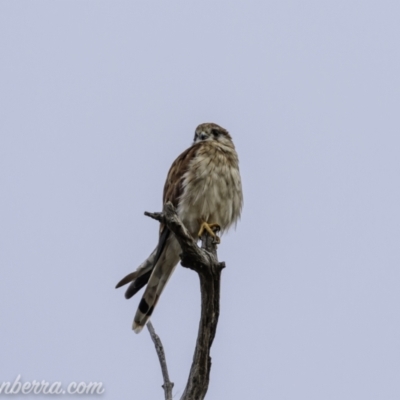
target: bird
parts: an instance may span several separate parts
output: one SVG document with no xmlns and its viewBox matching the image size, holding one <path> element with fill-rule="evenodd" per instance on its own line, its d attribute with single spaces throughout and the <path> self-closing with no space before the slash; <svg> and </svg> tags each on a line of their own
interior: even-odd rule
<svg viewBox="0 0 400 400">
<path fill-rule="evenodd" d="M 237 223 L 241 215 L 243 204 L 243 195 L 238 156 L 230 134 L 227 130 L 214 123 L 202 123 L 196 128 L 192 145 L 176 158 L 169 169 L 163 191 L 163 204 L 171 202 L 176 209 L 178 216 L 193 238 L 198 240 L 206 230 L 213 237 L 215 243 L 220 243 L 220 238 L 217 233 L 222 234 Z M 146 287 L 134 318 L 132 329 L 137 333 L 141 331 L 151 316 L 164 288 L 179 262 L 181 250 L 178 242 L 174 235 L 165 224 L 160 224 L 158 245 L 143 263 L 133 272 L 124 277 L 115 287 L 118 288 L 130 283 L 124 296 L 129 299 L 145 286 Z"/>
</svg>

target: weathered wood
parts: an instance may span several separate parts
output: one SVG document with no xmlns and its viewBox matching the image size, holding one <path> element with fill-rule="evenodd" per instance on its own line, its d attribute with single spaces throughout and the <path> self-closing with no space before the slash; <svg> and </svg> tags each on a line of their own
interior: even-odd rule
<svg viewBox="0 0 400 400">
<path fill-rule="evenodd" d="M 219 263 L 217 257 L 216 246 L 213 242 L 213 238 L 207 234 L 202 239 L 202 253 L 207 252 L 207 256 L 202 258 L 200 263 L 197 259 L 198 264 L 191 262 L 195 261 L 188 258 L 182 259 L 182 265 L 195 270 L 199 274 L 201 295 L 201 315 L 196 345 L 191 368 L 187 384 L 181 400 L 201 400 L 205 398 L 209 386 L 211 366 L 211 360 L 210 351 L 216 332 L 218 322 L 220 307 L 220 294 L 221 270 L 225 267 L 225 263 Z M 208 259 L 209 263 L 204 263 L 204 259 Z"/>
<path fill-rule="evenodd" d="M 182 249 L 180 256 L 182 266 L 189 268 L 197 272 L 200 280 L 201 302 L 201 314 L 196 345 L 191 368 L 189 375 L 187 384 L 183 394 L 180 400 L 200 400 L 204 399 L 208 389 L 210 377 L 211 363 L 210 351 L 216 332 L 219 315 L 220 286 L 221 280 L 221 271 L 225 266 L 224 262 L 219 262 L 217 256 L 217 247 L 212 237 L 205 232 L 202 238 L 202 246 L 200 249 L 197 244 L 179 218 L 174 207 L 171 203 L 166 203 L 162 213 L 151 213 L 145 212 L 146 215 L 163 223 L 174 233 Z"/>
<path fill-rule="evenodd" d="M 172 395 L 172 391 L 174 384 L 169 380 L 169 376 L 167 366 L 165 354 L 163 346 L 161 341 L 159 337 L 156 333 L 152 324 L 151 321 L 148 321 L 147 326 L 149 332 L 154 343 L 159 360 L 161 367 L 164 383 L 162 386 L 165 396 L 165 400 L 171 400 L 173 399 Z"/>
</svg>

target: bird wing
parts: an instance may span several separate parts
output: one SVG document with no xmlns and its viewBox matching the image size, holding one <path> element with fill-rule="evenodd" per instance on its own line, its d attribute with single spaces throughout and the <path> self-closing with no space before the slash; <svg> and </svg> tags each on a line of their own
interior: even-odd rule
<svg viewBox="0 0 400 400">
<path fill-rule="evenodd" d="M 115 287 L 118 288 L 131 282 L 124 296 L 128 299 L 138 292 L 141 288 L 147 284 L 156 265 L 162 254 L 170 235 L 170 230 L 161 222 L 159 232 L 159 241 L 157 247 L 143 263 L 133 272 L 124 277 Z M 188 168 L 190 162 L 196 153 L 199 146 L 197 144 L 190 147 L 181 154 L 172 164 L 168 173 L 164 187 L 163 194 L 163 204 L 169 201 L 176 207 L 178 206 L 179 200 L 183 190 L 183 177 Z"/>
<path fill-rule="evenodd" d="M 184 190 L 183 181 L 190 164 L 200 146 L 197 144 L 190 147 L 181 154 L 172 164 L 169 171 L 164 185 L 163 196 L 163 204 L 170 202 L 177 208 L 179 204 L 179 200 Z M 154 261 L 154 266 L 157 263 L 164 249 L 170 234 L 170 230 L 161 222 L 159 232 L 159 241 L 156 254 Z"/>
<path fill-rule="evenodd" d="M 173 236 L 165 224 L 161 223 L 160 230 L 159 241 L 154 263 L 154 267 L 151 274 L 145 291 L 139 304 L 137 312 L 134 319 L 133 328 L 137 334 L 139 333 L 150 317 L 166 284 L 179 261 L 180 247 L 174 235 Z M 184 190 L 183 181 L 193 159 L 196 155 L 198 149 L 201 145 L 201 142 L 190 147 L 181 154 L 173 163 L 168 173 L 163 192 L 163 203 L 170 202 L 176 207 L 178 207 L 180 198 Z"/>
</svg>

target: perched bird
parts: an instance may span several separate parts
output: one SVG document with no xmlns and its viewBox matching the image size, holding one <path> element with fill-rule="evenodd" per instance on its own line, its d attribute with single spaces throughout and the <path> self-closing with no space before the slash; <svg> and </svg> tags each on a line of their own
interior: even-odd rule
<svg viewBox="0 0 400 400">
<path fill-rule="evenodd" d="M 243 202 L 242 189 L 238 163 L 238 157 L 231 137 L 228 131 L 214 123 L 203 123 L 196 128 L 193 144 L 174 161 L 168 173 L 163 194 L 163 203 L 170 201 L 176 208 L 178 216 L 194 238 L 201 237 L 205 229 L 219 244 L 220 240 L 215 232 L 223 232 L 235 224 L 240 216 Z M 131 282 L 124 296 L 129 299 L 147 284 L 145 291 L 141 300 L 133 322 L 133 330 L 138 334 L 149 319 L 165 286 L 179 261 L 179 255 L 181 251 L 178 241 L 165 225 L 161 224 L 160 229 L 158 246 L 138 268 L 135 272 L 128 275 L 117 284 L 117 288 Z"/>
</svg>

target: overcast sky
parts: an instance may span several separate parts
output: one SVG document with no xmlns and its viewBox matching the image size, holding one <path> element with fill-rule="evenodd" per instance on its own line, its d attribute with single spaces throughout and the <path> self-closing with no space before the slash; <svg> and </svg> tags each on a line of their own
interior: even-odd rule
<svg viewBox="0 0 400 400">
<path fill-rule="evenodd" d="M 211 381 L 207 399 L 336 400 L 400 400 L 400 158 L 400 30 L 398 1 L 211 1 L 193 2 L 84 1 L 0 1 L 0 382 L 14 380 L 19 373 L 24 381 L 103 381 L 106 391 L 102 399 L 143 400 L 163 399 L 162 378 L 154 347 L 146 330 L 137 335 L 130 329 L 140 296 L 125 301 L 123 289 L 114 290 L 115 283 L 138 266 L 156 246 L 158 223 L 143 216 L 144 211 L 160 211 L 164 181 L 171 162 L 190 145 L 198 123 L 214 121 L 230 131 L 239 154 L 245 201 L 243 215 L 236 229 L 223 236 L 218 257 L 227 263 L 222 279 L 221 315 L 212 353 Z M 180 398 L 188 376 L 199 320 L 199 288 L 197 274 L 178 266 L 162 296 L 152 321 L 164 344 L 176 399 Z"/>
</svg>

